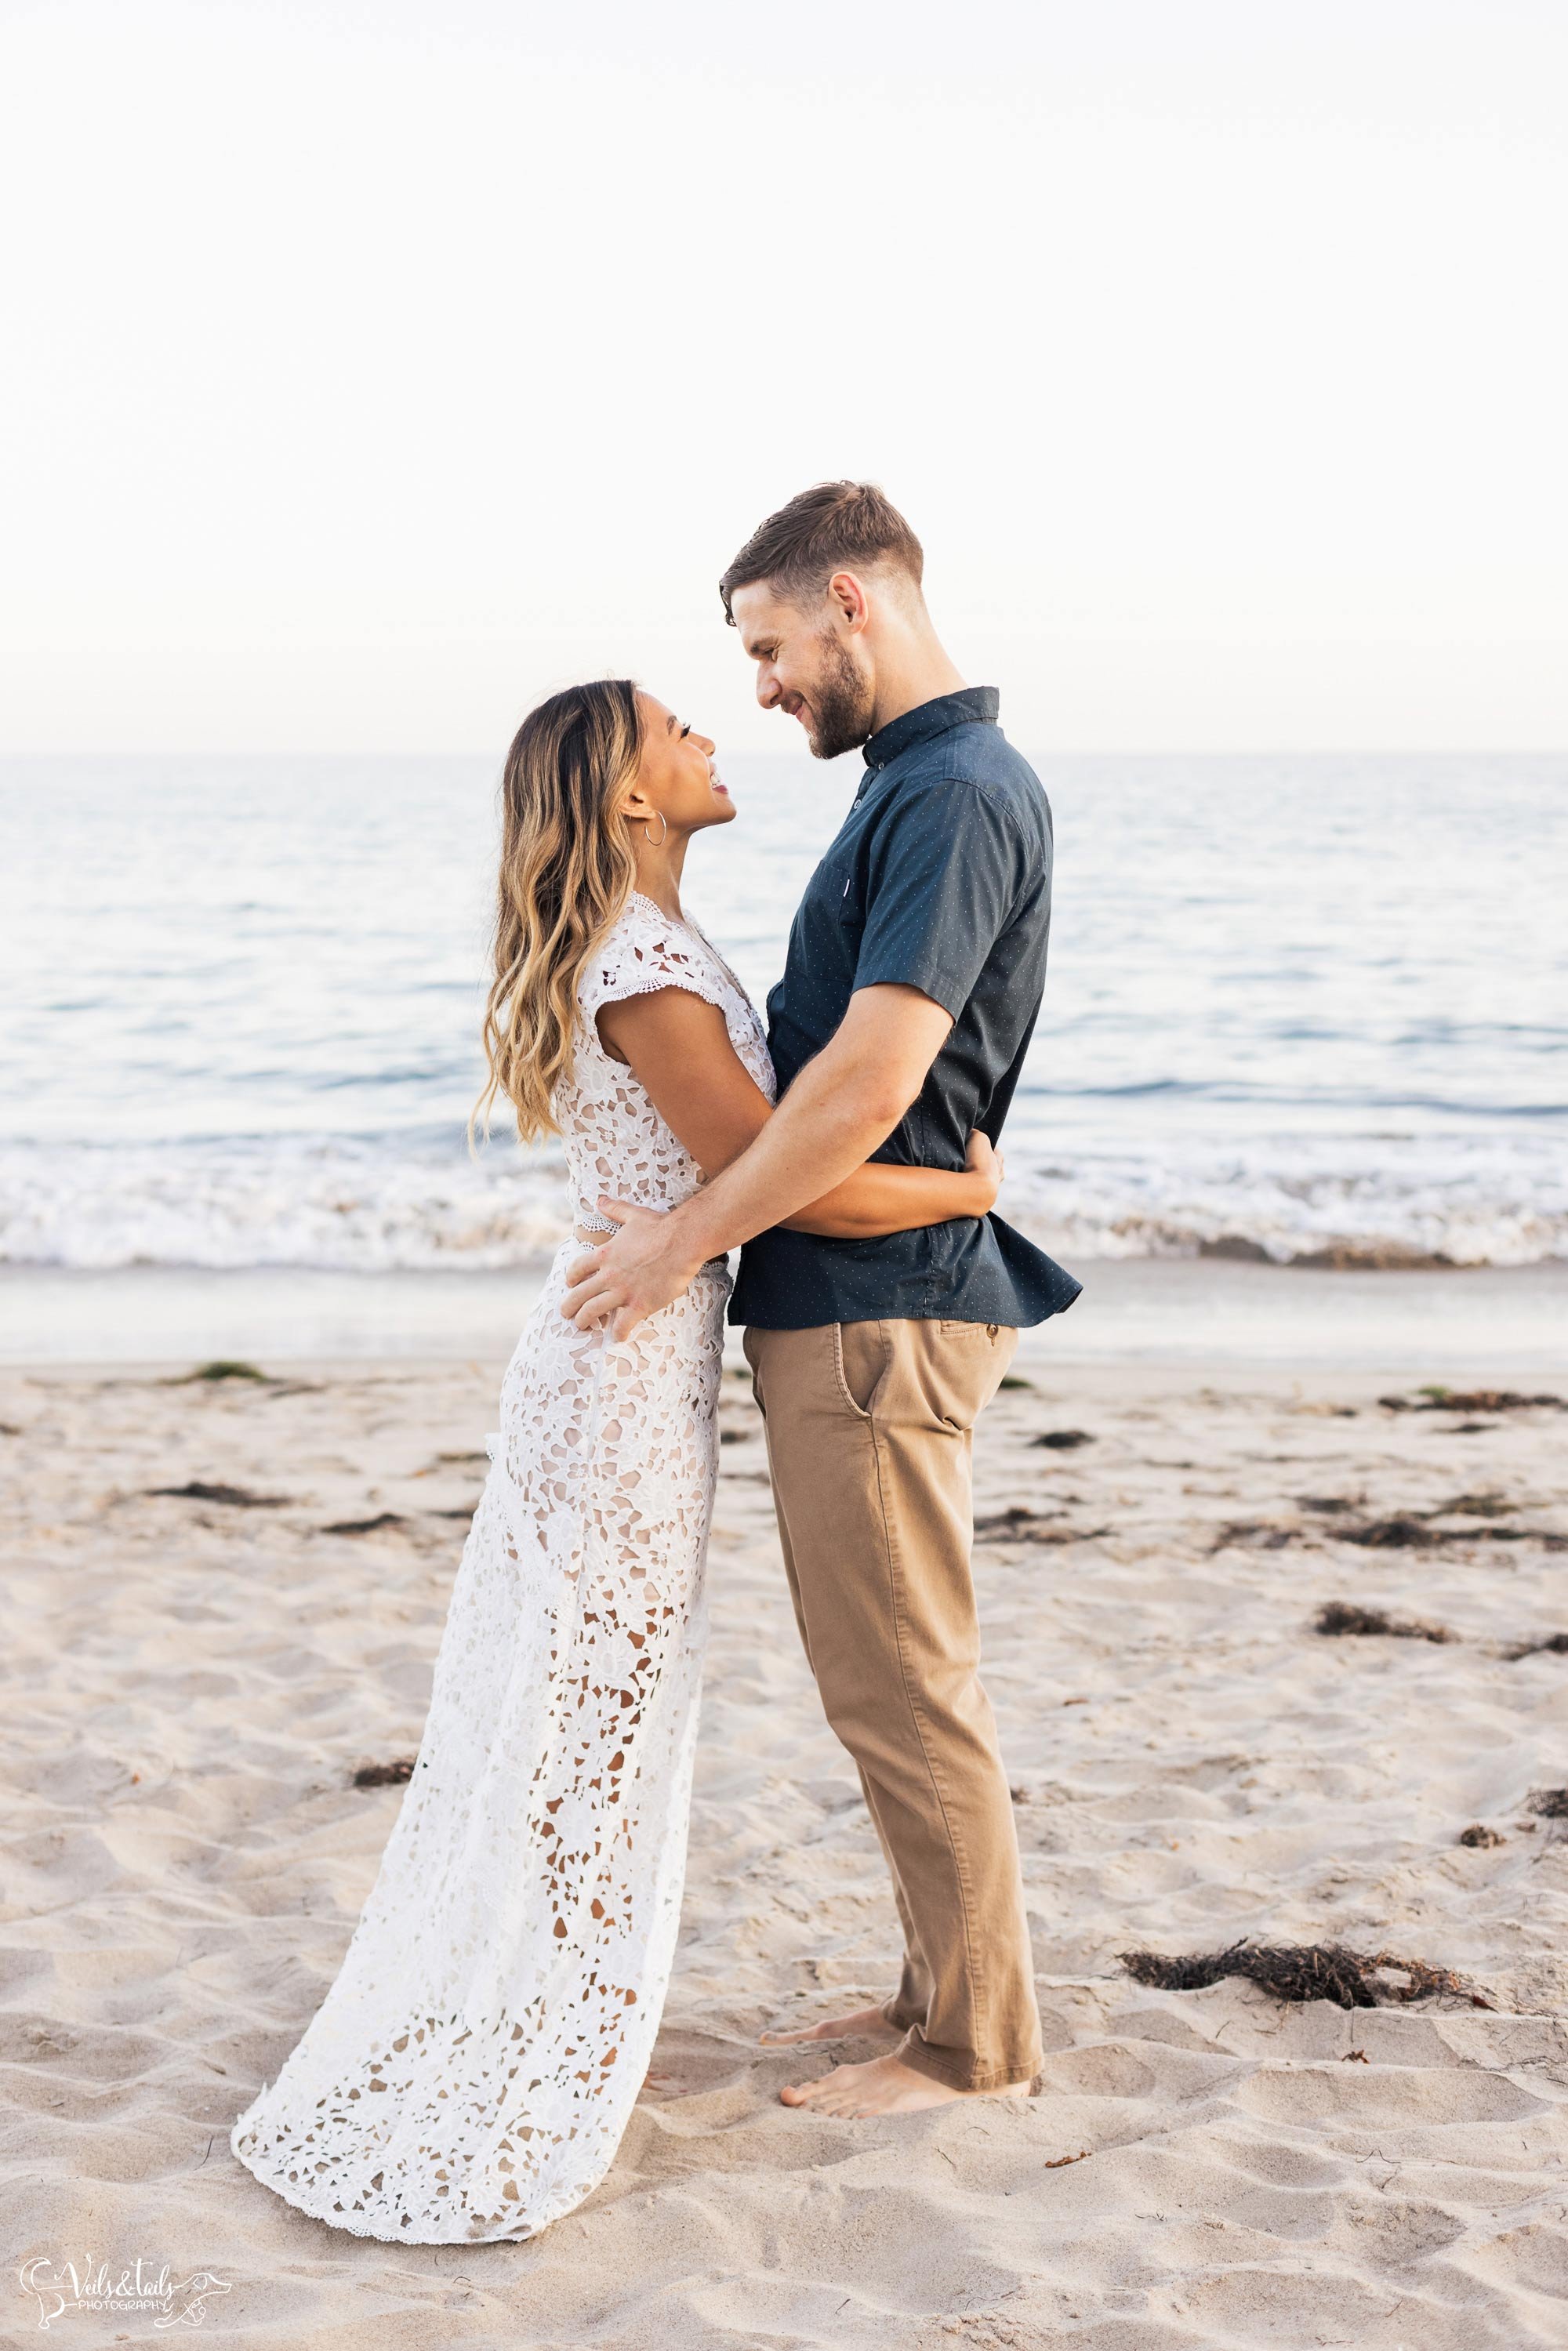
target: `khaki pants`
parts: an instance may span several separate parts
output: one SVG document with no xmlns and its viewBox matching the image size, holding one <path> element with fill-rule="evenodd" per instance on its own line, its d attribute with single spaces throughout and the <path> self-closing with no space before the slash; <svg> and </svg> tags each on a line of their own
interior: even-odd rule
<svg viewBox="0 0 1568 2351">
<path fill-rule="evenodd" d="M 830 1724 L 858 1765 L 863 1792 L 888 1864 L 906 1947 L 902 1981 L 882 2012 L 905 2033 L 900 2054 L 915 2068 L 963 2089 L 989 2089 L 1032 2077 L 1041 2063 L 1041 2043 L 1011 1802 L 989 1702 L 978 1678 L 978 1634 L 971 1574 L 973 1425 L 1013 1359 L 1019 1332 L 1007 1325 L 896 1319 L 781 1330 L 747 1327 L 743 1343 L 764 1421 L 784 1561 L 800 1631 Z"/>
</svg>

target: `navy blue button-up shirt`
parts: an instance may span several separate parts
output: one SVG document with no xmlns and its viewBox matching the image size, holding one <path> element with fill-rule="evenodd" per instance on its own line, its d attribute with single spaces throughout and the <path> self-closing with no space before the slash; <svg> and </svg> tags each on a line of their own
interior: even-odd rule
<svg viewBox="0 0 1568 2351">
<path fill-rule="evenodd" d="M 880 983 L 910 985 L 944 1007 L 955 1021 L 915 1102 L 873 1156 L 880 1161 L 961 1170 L 971 1128 L 998 1140 L 1042 1000 L 1050 920 L 1052 834 L 1049 805 L 1037 776 L 1000 732 L 996 689 L 978 686 L 931 699 L 882 727 L 865 745 L 866 771 L 844 824 L 810 879 L 790 931 L 784 976 L 768 997 L 768 1040 L 781 1096 L 801 1067 L 839 1029 L 853 990 Z M 1031 1326 L 1071 1304 L 1082 1285 L 994 1213 L 868 1238 L 834 1238 L 773 1228 L 743 1246 L 728 1320 L 779 1329 L 865 1319 L 935 1318 Z"/>
</svg>

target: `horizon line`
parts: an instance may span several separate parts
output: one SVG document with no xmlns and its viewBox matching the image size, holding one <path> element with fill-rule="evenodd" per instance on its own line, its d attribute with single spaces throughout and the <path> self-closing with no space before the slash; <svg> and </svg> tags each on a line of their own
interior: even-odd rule
<svg viewBox="0 0 1568 2351">
<path fill-rule="evenodd" d="M 1479 743 L 1446 747 L 1343 745 L 1305 747 L 1269 744 L 1237 747 L 1152 746 L 1019 747 L 1030 759 L 1240 758 L 1568 758 L 1568 745 L 1506 746 Z M 147 759 L 217 760 L 266 759 L 505 759 L 506 751 L 448 746 L 410 749 L 298 747 L 246 748 L 231 747 L 0 747 L 0 763 L 25 760 Z M 812 758 L 803 746 L 768 747 L 737 744 L 720 756 L 795 761 Z M 840 765 L 840 760 L 813 762 L 825 769 Z M 846 751 L 840 758 L 847 760 L 857 755 Z"/>
</svg>

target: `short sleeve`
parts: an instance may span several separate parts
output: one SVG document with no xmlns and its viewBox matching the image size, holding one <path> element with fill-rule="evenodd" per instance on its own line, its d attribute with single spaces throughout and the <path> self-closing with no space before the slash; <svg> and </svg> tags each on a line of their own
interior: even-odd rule
<svg viewBox="0 0 1568 2351">
<path fill-rule="evenodd" d="M 651 902 L 635 896 L 593 946 L 580 969 L 577 991 L 579 1006 L 591 1027 L 600 1008 L 608 1003 L 672 987 L 682 987 L 723 1008 L 722 987 L 695 940 L 679 924 L 669 921 Z"/>
<path fill-rule="evenodd" d="M 899 794 L 874 842 L 867 879 L 865 926 L 854 974 L 854 988 L 890 983 L 913 986 L 958 1019 L 998 939 L 1007 925 L 1027 879 L 1027 853 L 1018 828 L 1005 808 L 971 780 L 946 778 Z"/>
</svg>

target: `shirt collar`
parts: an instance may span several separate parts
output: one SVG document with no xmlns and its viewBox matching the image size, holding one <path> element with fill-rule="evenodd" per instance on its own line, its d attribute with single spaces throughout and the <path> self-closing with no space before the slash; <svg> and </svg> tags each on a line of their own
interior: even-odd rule
<svg viewBox="0 0 1568 2351">
<path fill-rule="evenodd" d="M 994 686 L 967 687 L 934 698 L 903 714 L 875 732 L 865 744 L 862 754 L 869 770 L 877 772 L 917 741 L 938 736 L 959 725 L 979 721 L 997 722 L 999 704 L 999 693 Z"/>
</svg>

